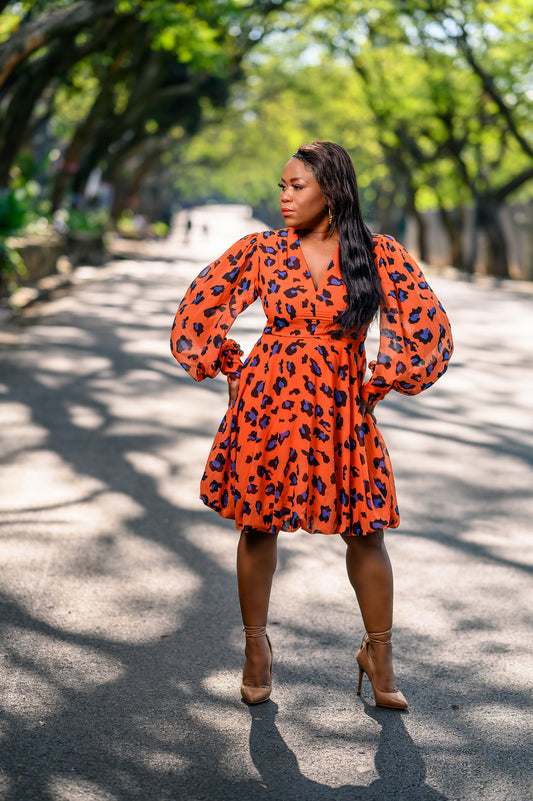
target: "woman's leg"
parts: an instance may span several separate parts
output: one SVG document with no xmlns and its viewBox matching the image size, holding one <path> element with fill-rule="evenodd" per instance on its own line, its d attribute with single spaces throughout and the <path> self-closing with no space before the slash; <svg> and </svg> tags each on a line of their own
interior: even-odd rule
<svg viewBox="0 0 533 801">
<path fill-rule="evenodd" d="M 393 616 L 393 575 L 390 561 L 385 545 L 383 532 L 382 530 L 366 536 L 342 536 L 347 546 L 346 557 L 348 577 L 357 597 L 366 631 L 372 633 L 381 633 L 391 629 Z M 392 649 L 388 647 L 373 647 L 369 645 L 375 665 L 378 686 L 385 691 L 392 691 L 396 688 L 392 662 Z"/>
<path fill-rule="evenodd" d="M 244 625 L 253 627 L 266 626 L 272 581 L 277 562 L 277 534 L 256 531 L 248 533 L 241 533 L 237 553 L 237 571 L 239 600 Z M 271 659 L 270 650 L 265 637 L 247 637 L 245 653 L 246 658 L 243 673 L 243 683 L 252 686 L 268 686 L 270 682 L 270 665 Z"/>
</svg>

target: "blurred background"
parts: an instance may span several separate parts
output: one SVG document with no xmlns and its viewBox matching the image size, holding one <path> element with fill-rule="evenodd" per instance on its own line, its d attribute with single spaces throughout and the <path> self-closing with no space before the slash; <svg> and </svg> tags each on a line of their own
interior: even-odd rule
<svg viewBox="0 0 533 801">
<path fill-rule="evenodd" d="M 112 232 L 131 238 L 164 238 L 174 223 L 186 239 L 200 206 L 208 204 L 246 204 L 248 215 L 272 227 L 281 227 L 277 185 L 283 163 L 301 143 L 319 138 L 340 142 L 352 155 L 358 175 L 364 214 L 373 229 L 397 235 L 417 257 L 438 266 L 451 265 L 466 272 L 523 280 L 533 280 L 533 0 L 411 2 L 407 0 L 203 0 L 175 3 L 162 0 L 48 0 L 0 2 L 0 273 L 4 296 L 18 283 L 55 271 L 58 265 L 103 261 Z"/>
<path fill-rule="evenodd" d="M 533 0 L 268 0 L 45 0 L 0 2 L 0 528 L 2 564 L 0 575 L 0 801 L 343 801 L 524 801 L 531 798 L 531 631 L 533 398 Z M 395 655 L 399 685 L 411 703 L 408 716 L 374 708 L 368 684 L 357 698 L 355 656 L 362 632 L 339 538 L 283 537 L 270 615 L 276 657 L 274 699 L 251 715 L 238 695 L 243 643 L 235 581 L 234 522 L 217 517 L 198 500 L 198 482 L 228 400 L 224 376 L 197 386 L 169 355 L 168 338 L 177 303 L 198 271 L 245 233 L 284 225 L 278 207 L 280 169 L 300 144 L 318 137 L 345 145 L 356 165 L 365 217 L 374 230 L 393 234 L 430 267 L 431 284 L 451 317 L 456 347 L 451 369 L 435 390 L 414 398 L 391 393 L 378 411 L 394 467 L 402 517 L 402 529 L 387 540 L 395 568 Z M 248 352 L 265 322 L 256 303 L 240 316 L 231 333 Z M 377 351 L 376 329 L 367 354 Z"/>
</svg>

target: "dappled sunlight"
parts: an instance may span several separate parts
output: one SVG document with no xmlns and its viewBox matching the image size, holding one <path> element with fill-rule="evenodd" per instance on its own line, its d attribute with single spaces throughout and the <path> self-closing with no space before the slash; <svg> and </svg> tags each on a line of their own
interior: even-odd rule
<svg viewBox="0 0 533 801">
<path fill-rule="evenodd" d="M 513 744 L 517 744 L 530 737 L 531 730 L 530 722 L 525 719 L 521 708 L 496 707 L 482 702 L 471 705 L 468 712 L 468 720 L 473 727 L 483 726 L 488 719 L 492 725 L 487 734 L 487 742 L 498 746 L 501 741 L 501 733 L 502 729 L 512 728 L 512 735 L 506 738 L 506 748 L 511 748 Z"/>
<path fill-rule="evenodd" d="M 200 546 L 204 552 L 209 554 L 210 561 L 226 574 L 232 577 L 235 571 L 236 555 L 236 544 L 239 533 L 235 530 L 234 521 L 228 521 L 227 527 L 222 528 L 213 523 L 213 515 L 208 511 L 208 519 L 211 524 L 202 523 L 186 528 L 183 533 L 184 538 L 192 545 Z M 239 649 L 240 650 L 242 638 L 242 631 L 239 626 Z M 203 511 L 204 505 L 198 500 L 198 506 Z"/>
<path fill-rule="evenodd" d="M 19 513 L 28 507 L 28 488 L 31 488 L 31 502 L 33 509 L 52 509 L 56 518 L 58 507 L 70 507 L 83 503 L 87 496 L 91 502 L 93 493 L 104 489 L 105 484 L 97 479 L 85 476 L 81 477 L 53 450 L 27 447 L 13 457 L 13 462 L 2 481 L 3 489 L 1 501 L 4 514 L 13 515 L 12 523 L 17 526 Z M 65 518 L 65 525 L 76 524 L 85 517 L 81 510 L 71 510 L 72 518 Z M 99 513 L 91 507 L 89 511 L 91 515 Z M 8 518 L 4 517 L 4 525 Z"/>
<path fill-rule="evenodd" d="M 204 677 L 202 683 L 202 687 L 211 697 L 217 707 L 216 714 L 217 723 L 224 729 L 233 726 L 240 728 L 242 727 L 242 721 L 236 716 L 233 708 L 238 701 L 237 695 L 235 691 L 236 687 L 236 677 L 234 671 L 213 669 L 210 673 Z M 194 714 L 191 707 L 190 713 Z"/>
<path fill-rule="evenodd" d="M 100 653 L 98 649 L 64 642 L 59 653 L 53 638 L 33 631 L 21 631 L 14 627 L 6 627 L 3 635 L 5 642 L 5 653 L 8 664 L 8 680 L 4 687 L 5 697 L 5 712 L 32 725 L 38 725 L 38 718 L 56 714 L 69 704 L 72 692 L 86 692 L 97 686 L 115 681 L 124 675 L 125 669 L 118 659 Z"/>
<path fill-rule="evenodd" d="M 115 494 L 101 496 L 85 508 L 72 505 L 62 510 L 60 516 L 56 508 L 50 520 L 41 511 L 39 528 L 24 522 L 15 526 L 11 538 L 3 537 L 4 566 L 14 574 L 23 570 L 25 581 L 10 591 L 22 608 L 65 633 L 95 633 L 114 642 L 150 642 L 177 628 L 199 586 L 199 579 L 192 574 L 181 575 L 179 558 L 155 542 L 151 543 L 128 532 L 126 526 L 134 518 L 131 501 Z M 28 596 L 27 588 L 41 586 L 38 609 L 34 605 L 34 593 Z M 130 513 L 120 521 L 120 511 Z M 46 565 L 47 569 L 43 582 L 43 569 Z"/>
<path fill-rule="evenodd" d="M 109 387 L 96 387 L 93 394 L 107 410 L 112 419 L 109 428 L 109 432 L 117 431 L 117 427 L 125 421 L 134 421 L 144 425 L 159 429 L 162 437 L 172 435 L 173 431 L 182 431 L 189 419 L 182 416 L 182 409 L 189 399 L 196 397 L 199 402 L 198 391 L 191 387 L 188 391 L 176 387 L 162 386 L 161 377 L 152 372 L 149 379 L 140 380 L 139 375 L 130 382 L 129 375 L 125 377 L 115 392 Z M 205 410 L 205 403 L 198 404 L 191 421 L 192 430 L 200 429 L 208 423 L 213 429 L 213 408 Z M 143 395 L 142 412 L 139 401 L 139 395 Z M 221 406 L 220 411 L 222 416 L 225 407 Z M 212 431 L 208 433 L 212 438 Z"/>
<path fill-rule="evenodd" d="M 41 336 L 45 339 L 47 347 L 46 354 L 41 354 L 44 358 L 39 360 L 40 365 L 44 361 L 48 364 L 47 355 L 52 353 L 54 348 L 58 348 L 62 353 L 66 346 L 88 350 L 97 344 L 97 338 L 84 328 L 72 325 L 64 325 L 42 324 L 36 322 L 32 324 L 32 338 L 37 344 Z"/>
<path fill-rule="evenodd" d="M 39 365 L 34 375 L 37 382 L 47 388 L 60 390 L 64 389 L 77 380 L 93 375 L 102 373 L 111 367 L 111 361 L 106 358 L 87 355 L 81 356 L 78 352 L 67 355 L 59 353 L 55 354 L 51 351 L 39 361 Z"/>
<path fill-rule="evenodd" d="M 344 569 L 344 546 L 338 537 L 280 534 L 279 565 L 272 596 L 270 629 L 274 650 L 274 700 L 251 710 L 239 700 L 243 640 L 236 595 L 234 522 L 219 519 L 198 500 L 198 487 L 212 439 L 228 404 L 225 380 L 196 384 L 171 360 L 168 349 L 169 326 L 183 287 L 203 265 L 152 261 L 113 263 L 46 308 L 37 322 L 24 326 L 4 361 L 3 442 L 4 466 L 0 467 L 4 663 L 1 678 L 8 690 L 4 744 L 16 741 L 26 753 L 53 753 L 73 768 L 68 776 L 43 763 L 33 794 L 55 801 L 89 798 L 93 801 L 143 801 L 150 796 L 179 797 L 185 785 L 209 796 L 214 782 L 249 801 L 284 772 L 288 798 L 373 801 L 395 795 L 419 801 L 447 801 L 434 787 L 454 786 L 466 801 L 475 801 L 477 788 L 500 782 L 502 737 L 521 759 L 530 697 L 527 683 L 530 547 L 531 425 L 526 426 L 529 373 L 513 348 L 517 323 L 510 323 L 508 340 L 493 350 L 497 370 L 482 347 L 486 291 L 443 282 L 444 302 L 456 317 L 457 360 L 439 386 L 418 398 L 391 396 L 377 407 L 378 418 L 395 470 L 403 524 L 387 535 L 396 580 L 395 645 L 397 679 L 411 706 L 404 716 L 375 708 L 367 679 L 358 698 L 355 655 L 364 629 Z M 247 351 L 262 325 L 262 312 L 252 306 L 231 333 Z M 8 749 L 4 770 L 15 785 L 21 771 Z M 462 774 L 452 773 L 460 759 Z"/>
<path fill-rule="evenodd" d="M 533 318 L 531 2 L 363 3 L 242 0 L 179 2 L 136 0 L 5 0 L 0 5 L 0 555 L 0 801 L 477 801 L 525 801 L 531 797 L 531 575 L 533 571 Z M 237 239 L 292 219 L 313 273 L 339 237 L 344 267 L 363 252 L 345 229 L 359 201 L 370 230 L 392 233 L 433 263 L 426 275 L 450 317 L 456 347 L 447 376 L 421 398 L 391 394 L 368 412 L 375 415 L 394 468 L 401 524 L 385 534 L 395 573 L 394 654 L 397 681 L 410 706 L 402 711 L 376 707 L 368 676 L 357 696 L 362 617 L 346 574 L 345 544 L 340 537 L 281 532 L 268 626 L 273 648 L 273 691 L 267 703 L 249 707 L 240 696 L 244 638 L 235 569 L 238 530 L 199 501 L 199 485 L 215 434 L 228 407 L 228 383 L 223 375 L 196 385 L 170 354 L 171 322 L 191 280 L 225 251 L 231 254 L 223 283 L 249 267 Z M 273 347 L 280 373 L 271 397 L 263 396 L 257 364 L 249 362 L 249 392 L 258 400 L 246 423 L 264 433 L 269 464 L 259 465 L 258 435 L 238 433 L 251 472 L 246 501 L 259 515 L 283 496 L 319 497 L 340 468 L 318 441 L 335 427 L 340 451 L 353 452 L 342 502 L 353 509 L 364 496 L 376 522 L 392 497 L 392 477 L 379 440 L 344 415 L 345 397 L 326 374 L 352 376 L 346 391 L 358 392 L 354 364 L 322 367 L 311 357 L 306 336 L 297 338 L 308 381 L 305 393 L 327 395 L 330 414 L 303 399 L 284 377 L 299 371 L 289 348 Z M 411 305 L 410 265 L 389 256 L 390 282 L 384 292 L 404 308 L 387 310 L 398 386 L 411 387 L 407 374 L 418 368 L 430 379 L 440 371 L 416 356 L 437 343 L 439 311 Z M 214 302 L 199 292 L 192 308 L 217 306 L 227 322 L 244 297 L 279 291 L 288 271 L 276 270 L 280 282 L 248 273 L 229 302 L 218 279 L 210 284 Z M 359 199 L 339 151 L 318 145 L 286 186 L 282 162 L 311 140 L 341 141 L 355 161 Z M 259 301 L 241 315 L 229 334 L 248 355 L 266 321 Z M 300 309 L 342 311 L 342 284 L 330 276 L 329 288 L 304 298 Z M 197 364 L 196 341 L 218 317 L 212 307 L 173 348 Z M 230 453 L 226 467 L 213 458 L 213 488 L 242 466 L 232 447 L 235 419 L 220 434 Z M 300 293 L 297 279 L 274 310 L 279 334 Z M 291 417 L 291 408 L 307 416 L 299 446 L 276 425 Z M 272 269 L 280 239 L 267 234 L 255 243 Z M 383 480 L 368 490 L 361 436 Z M 366 360 L 377 357 L 379 322 L 372 322 Z M 333 521 L 337 510 L 325 499 L 319 517 Z M 219 338 L 209 338 L 203 356 L 216 356 Z M 315 193 L 305 167 L 310 167 L 324 193 Z M 273 485 L 258 499 L 256 478 Z M 394 372 L 384 351 L 378 371 Z M 425 302 L 427 286 L 419 277 L 416 294 Z M 382 606 L 384 588 L 377 582 L 375 602 Z M 231 374 L 232 347 L 222 360 Z"/>
<path fill-rule="evenodd" d="M 91 430 L 96 430 L 102 427 L 105 422 L 104 416 L 97 410 L 86 405 L 74 403 L 70 404 L 66 404 L 66 409 L 71 421 L 74 426 Z"/>
<path fill-rule="evenodd" d="M 353 593 L 348 583 L 343 579 L 339 585 L 339 567 L 344 565 L 345 546 L 338 537 L 332 536 L 325 538 L 321 535 L 313 535 L 312 547 L 295 532 L 280 540 L 280 559 L 284 567 L 273 588 L 272 603 L 272 611 L 274 615 L 278 598 L 283 605 L 283 600 L 289 596 L 296 602 L 304 603 L 311 593 L 316 604 L 323 604 L 326 609 L 335 606 L 340 608 Z M 317 629 L 323 626 L 324 619 L 316 620 Z M 313 630 L 313 620 L 309 619 L 308 624 Z M 312 576 L 312 585 L 310 585 L 310 576 Z"/>
<path fill-rule="evenodd" d="M 138 745 L 130 752 L 133 763 L 139 765 L 149 773 L 155 772 L 165 774 L 174 777 L 178 776 L 191 767 L 190 760 L 175 752 L 174 746 L 160 749 L 161 750 L 144 748 Z"/>
<path fill-rule="evenodd" d="M 86 799 L 91 799 L 91 801 L 117 801 L 117 796 L 113 793 L 104 791 L 99 785 L 98 781 L 90 781 L 77 777 L 61 775 L 51 776 L 46 787 L 47 794 L 56 801 L 86 801 Z"/>
<path fill-rule="evenodd" d="M 18 452 L 36 446 L 45 441 L 47 434 L 47 427 L 36 425 L 32 419 L 32 411 L 29 406 L 21 402 L 2 401 L 2 455 L 4 459 L 8 459 Z M 0 497 L 0 503 L 4 500 Z"/>
<path fill-rule="evenodd" d="M 71 549 L 73 559 L 64 571 L 69 587 L 69 614 L 68 621 L 64 622 L 62 628 L 77 633 L 95 632 L 100 636 L 115 642 L 146 643 L 157 641 L 160 637 L 179 628 L 201 582 L 193 575 L 181 576 L 180 559 L 156 544 L 131 535 L 115 536 L 110 543 L 94 543 L 87 539 Z M 91 562 L 91 554 L 95 549 L 99 545 L 99 560 Z M 85 567 L 79 575 L 79 564 Z"/>
<path fill-rule="evenodd" d="M 39 722 L 45 716 L 58 714 L 64 705 L 61 689 L 47 678 L 40 675 L 41 667 L 38 663 L 34 669 L 17 666 L 17 659 L 8 659 L 5 668 L 11 675 L 13 684 L 7 683 L 5 698 L 2 705 L 4 714 L 16 717 L 17 721 L 33 727 L 44 725 Z"/>
</svg>

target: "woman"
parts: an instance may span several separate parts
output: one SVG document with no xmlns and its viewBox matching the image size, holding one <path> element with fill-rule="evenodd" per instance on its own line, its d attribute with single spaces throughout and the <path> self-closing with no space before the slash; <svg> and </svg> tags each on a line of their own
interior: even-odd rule
<svg viewBox="0 0 533 801">
<path fill-rule="evenodd" d="M 316 142 L 299 148 L 285 166 L 280 184 L 280 204 L 287 228 L 246 236 L 200 273 L 187 292 L 176 314 L 171 340 L 172 354 L 197 381 L 221 371 L 228 377 L 230 404 L 215 439 L 201 484 L 201 500 L 224 517 L 234 519 L 240 534 L 237 558 L 238 588 L 246 641 L 241 695 L 250 705 L 268 699 L 272 682 L 272 648 L 266 629 L 271 584 L 276 565 L 278 531 L 304 531 L 340 535 L 345 542 L 348 575 L 357 597 L 366 631 L 358 656 L 360 693 L 363 673 L 368 674 L 377 705 L 404 709 L 408 703 L 395 685 L 391 646 L 393 579 L 383 534 L 385 527 L 398 527 L 399 519 L 390 460 L 374 418 L 374 406 L 392 389 L 412 395 L 432 385 L 445 371 L 452 352 L 451 332 L 445 312 L 413 260 L 392 237 L 371 234 L 362 219 L 355 173 L 350 157 L 341 146 L 328 142 Z M 236 316 L 259 296 L 267 317 L 267 326 L 243 365 L 239 346 L 226 336 Z M 370 364 L 371 376 L 366 382 L 365 338 L 368 326 L 380 309 L 380 343 L 377 361 Z"/>
</svg>

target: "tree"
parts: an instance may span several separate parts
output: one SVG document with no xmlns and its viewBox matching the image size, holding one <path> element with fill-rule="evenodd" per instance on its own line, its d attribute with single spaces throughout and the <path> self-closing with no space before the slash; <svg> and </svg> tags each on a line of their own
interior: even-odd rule
<svg viewBox="0 0 533 801">
<path fill-rule="evenodd" d="M 189 140 L 176 143 L 174 184 L 183 202 L 198 203 L 215 200 L 249 203 L 263 220 L 272 225 L 281 224 L 277 188 L 283 163 L 303 142 L 318 138 L 333 139 L 344 145 L 351 153 L 357 168 L 363 205 L 369 218 L 376 220 L 376 187 L 387 178 L 387 170 L 383 164 L 379 144 L 371 133 L 374 123 L 360 88 L 354 82 L 351 70 L 345 65 L 331 61 L 317 65 L 302 65 L 296 49 L 293 58 L 285 52 L 282 59 L 277 43 L 271 40 L 249 54 L 245 68 L 245 80 L 234 89 L 230 102 L 225 108 L 211 113 L 201 131 Z"/>
<path fill-rule="evenodd" d="M 34 53 L 54 40 L 75 35 L 115 9 L 115 0 L 81 0 L 73 4 L 55 3 L 44 3 L 45 10 L 35 19 L 29 14 L 21 20 L 21 24 L 6 41 L 0 44 L 0 87 L 2 87 L 20 63 L 26 60 Z"/>
<path fill-rule="evenodd" d="M 12 5 L 19 10 L 18 27 L 0 43 L 0 110 L 6 111 L 0 130 L 0 184 L 8 183 L 10 169 L 29 132 L 34 132 L 39 120 L 44 118 L 52 132 L 62 128 L 62 166 L 54 181 L 52 196 L 54 209 L 62 203 L 67 191 L 82 196 L 90 174 L 98 165 L 106 177 L 116 181 L 126 161 L 146 147 L 153 161 L 159 148 L 152 141 L 166 142 L 170 132 L 180 130 L 189 135 L 199 128 L 205 101 L 215 105 L 226 102 L 229 86 L 239 77 L 241 57 L 261 37 L 266 17 L 283 3 L 256 0 L 244 6 L 237 0 L 204 0 L 177 4 L 160 0 L 151 4 L 140 0 L 80 0 L 76 3 L 40 2 L 27 9 L 25 2 Z M 81 118 L 75 113 L 68 125 L 70 99 L 78 96 L 77 78 L 83 76 L 89 104 Z M 40 117 L 39 108 L 45 100 L 46 112 Z M 63 94 L 64 101 L 60 108 L 56 99 Z M 46 102 L 47 91 L 53 100 Z"/>
<path fill-rule="evenodd" d="M 309 40 L 318 42 L 331 57 L 348 59 L 365 88 L 367 103 L 374 115 L 383 153 L 396 178 L 403 204 L 416 215 L 426 207 L 437 206 L 458 250 L 459 239 L 451 208 L 465 203 L 465 195 L 474 204 L 476 229 L 482 230 L 489 243 L 489 269 L 493 274 L 508 275 L 507 247 L 498 212 L 503 201 L 533 178 L 531 163 L 532 122 L 531 69 L 532 0 L 514 0 L 498 7 L 483 0 L 428 2 L 347 0 L 333 4 L 323 0 L 312 0 L 300 9 Z M 472 266 L 475 259 L 475 246 L 465 260 Z"/>
<path fill-rule="evenodd" d="M 332 138 L 346 145 L 355 159 L 367 214 L 383 228 L 399 234 L 407 213 L 419 221 L 420 252 L 425 255 L 424 210 L 436 208 L 450 237 L 454 263 L 473 269 L 480 232 L 489 244 L 490 272 L 508 274 L 507 245 L 498 214 L 504 201 L 531 195 L 533 140 L 531 73 L 533 54 L 531 46 L 533 0 L 508 0 L 499 6 L 486 0 L 336 0 L 254 0 L 205 0 L 177 3 L 136 0 L 109 0 L 42 0 L 6 3 L 8 23 L 0 25 L 0 113 L 0 183 L 5 182 L 21 147 L 35 147 L 39 134 L 62 151 L 50 193 L 55 207 L 82 195 L 95 167 L 115 188 L 114 214 L 154 173 L 169 186 L 173 176 L 183 202 L 211 198 L 247 200 L 271 216 L 280 157 L 310 138 Z M 463 248 L 463 208 L 473 207 L 476 233 L 468 248 Z"/>
</svg>

